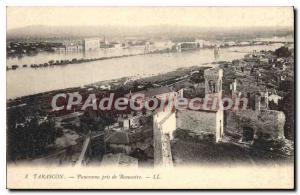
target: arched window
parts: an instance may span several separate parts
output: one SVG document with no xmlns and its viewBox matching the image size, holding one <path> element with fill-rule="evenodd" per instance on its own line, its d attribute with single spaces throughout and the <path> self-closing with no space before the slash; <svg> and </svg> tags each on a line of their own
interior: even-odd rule
<svg viewBox="0 0 300 195">
<path fill-rule="evenodd" d="M 209 93 L 216 93 L 216 86 L 215 81 L 211 80 L 209 80 L 208 85 L 208 89 Z"/>
</svg>

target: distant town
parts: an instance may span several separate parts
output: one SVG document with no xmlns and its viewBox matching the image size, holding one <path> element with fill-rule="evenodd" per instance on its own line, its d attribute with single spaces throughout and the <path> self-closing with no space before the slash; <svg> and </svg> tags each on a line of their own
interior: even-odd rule
<svg viewBox="0 0 300 195">
<path fill-rule="evenodd" d="M 101 38 L 91 38 L 71 40 L 53 41 L 42 41 L 38 42 L 26 41 L 9 41 L 7 44 L 7 58 L 21 58 L 25 56 L 34 56 L 40 53 L 57 53 L 61 54 L 76 53 L 97 52 L 97 50 L 113 49 L 118 50 L 135 48 L 139 48 L 140 52 L 133 54 L 127 54 L 104 57 L 83 58 L 63 59 L 65 60 L 53 59 L 43 63 L 35 64 L 14 64 L 7 66 L 7 70 L 15 70 L 19 68 L 36 68 L 83 63 L 87 62 L 111 59 L 115 58 L 130 57 L 137 55 L 142 55 L 158 53 L 183 52 L 187 51 L 204 49 L 207 48 L 213 48 L 217 53 L 220 48 L 239 47 L 261 45 L 265 45 L 277 43 L 293 43 L 293 37 L 290 35 L 284 38 L 280 37 L 273 37 L 268 39 L 264 38 L 251 39 L 250 41 L 240 40 L 242 41 L 235 41 L 207 40 L 192 38 L 186 38 L 171 40 L 154 40 L 134 38 L 130 38 L 123 40 L 107 40 L 105 37 Z"/>
</svg>

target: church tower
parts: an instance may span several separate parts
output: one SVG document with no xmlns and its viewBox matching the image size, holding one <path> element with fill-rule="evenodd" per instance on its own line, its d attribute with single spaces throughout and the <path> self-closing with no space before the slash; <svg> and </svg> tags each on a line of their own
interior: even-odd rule
<svg viewBox="0 0 300 195">
<path fill-rule="evenodd" d="M 205 96 L 211 98 L 222 98 L 222 86 L 223 70 L 218 68 L 210 68 L 212 69 L 207 69 L 204 71 L 205 85 Z M 224 112 L 223 110 L 218 108 L 216 111 L 216 130 L 215 134 L 216 138 L 216 142 L 217 142 L 221 141 L 224 134 Z"/>
<path fill-rule="evenodd" d="M 207 69 L 204 71 L 205 85 L 205 94 L 211 96 L 217 96 L 221 97 L 222 93 L 222 86 L 223 70 L 218 68 L 210 68 L 212 69 Z"/>
</svg>

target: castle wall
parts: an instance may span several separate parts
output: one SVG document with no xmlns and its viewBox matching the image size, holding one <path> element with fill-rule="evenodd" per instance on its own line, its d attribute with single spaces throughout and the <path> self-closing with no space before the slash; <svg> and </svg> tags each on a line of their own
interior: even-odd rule
<svg viewBox="0 0 300 195">
<path fill-rule="evenodd" d="M 161 165 L 166 166 L 173 166 L 173 161 L 172 157 L 171 146 L 169 134 L 163 134 L 162 137 L 162 160 Z"/>
<path fill-rule="evenodd" d="M 154 165 L 156 166 L 161 164 L 162 162 L 162 134 L 158 126 L 158 124 L 154 119 L 153 124 L 153 137 L 154 153 Z"/>
<path fill-rule="evenodd" d="M 252 128 L 256 137 L 262 136 L 265 138 L 275 139 L 280 138 L 284 138 L 284 131 L 285 117 L 284 113 L 280 111 L 270 110 L 255 111 L 251 110 L 245 110 L 243 111 L 235 111 L 237 112 L 230 111 L 226 111 L 227 118 L 226 123 L 226 130 L 225 132 L 241 136 L 243 135 L 243 130 L 246 126 L 246 128 Z"/>
<path fill-rule="evenodd" d="M 176 116 L 175 112 L 171 113 L 167 111 L 165 112 L 160 112 L 155 115 L 157 117 L 156 120 L 161 123 L 161 130 L 164 134 L 168 134 L 170 136 L 170 140 L 174 139 L 173 138 L 173 133 L 176 129 Z"/>
<path fill-rule="evenodd" d="M 173 165 L 171 149 L 170 142 L 173 138 L 173 133 L 176 129 L 176 120 L 175 113 L 170 112 L 166 111 L 167 112 L 159 112 L 155 114 L 153 118 L 154 144 L 154 162 L 155 166 L 171 166 Z"/>
</svg>

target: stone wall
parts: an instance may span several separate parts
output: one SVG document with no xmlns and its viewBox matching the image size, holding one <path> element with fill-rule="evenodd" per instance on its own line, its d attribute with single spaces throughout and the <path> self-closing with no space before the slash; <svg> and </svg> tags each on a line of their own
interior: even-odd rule
<svg viewBox="0 0 300 195">
<path fill-rule="evenodd" d="M 162 164 L 162 133 L 159 128 L 158 125 L 158 124 L 154 119 L 153 124 L 153 137 L 154 153 L 154 166 L 158 166 Z"/>
<path fill-rule="evenodd" d="M 267 139 L 273 139 L 284 138 L 284 131 L 285 117 L 284 113 L 280 111 L 270 110 L 255 111 L 251 110 L 246 110 L 242 111 L 235 111 L 237 112 L 230 111 L 226 111 L 226 128 L 225 132 L 229 134 L 234 134 L 242 137 L 244 128 L 252 128 L 256 137 L 262 136 Z"/>
<path fill-rule="evenodd" d="M 154 155 L 154 165 L 157 166 L 173 166 L 172 156 L 171 152 L 170 141 L 173 137 L 173 133 L 176 129 L 176 122 L 175 113 L 166 111 L 164 112 L 160 112 L 156 113 L 153 117 L 153 127 Z"/>
<path fill-rule="evenodd" d="M 176 119 L 176 125 L 177 129 L 181 129 L 188 130 L 193 133 L 198 134 L 211 134 L 215 135 L 217 126 L 216 125 L 217 112 L 209 111 L 198 111 L 185 110 L 181 111 L 177 111 Z"/>
<path fill-rule="evenodd" d="M 223 134 L 223 111 L 208 111 L 203 110 L 199 111 L 189 110 L 177 110 L 176 113 L 164 112 L 160 112 L 156 113 L 153 117 L 153 127 L 154 135 L 153 139 L 154 141 L 154 166 L 172 166 L 172 157 L 170 144 L 170 140 L 172 140 L 174 131 L 177 130 L 175 133 L 183 135 L 187 133 L 189 136 L 198 141 L 205 141 L 214 142 L 218 141 L 222 138 Z"/>
</svg>

